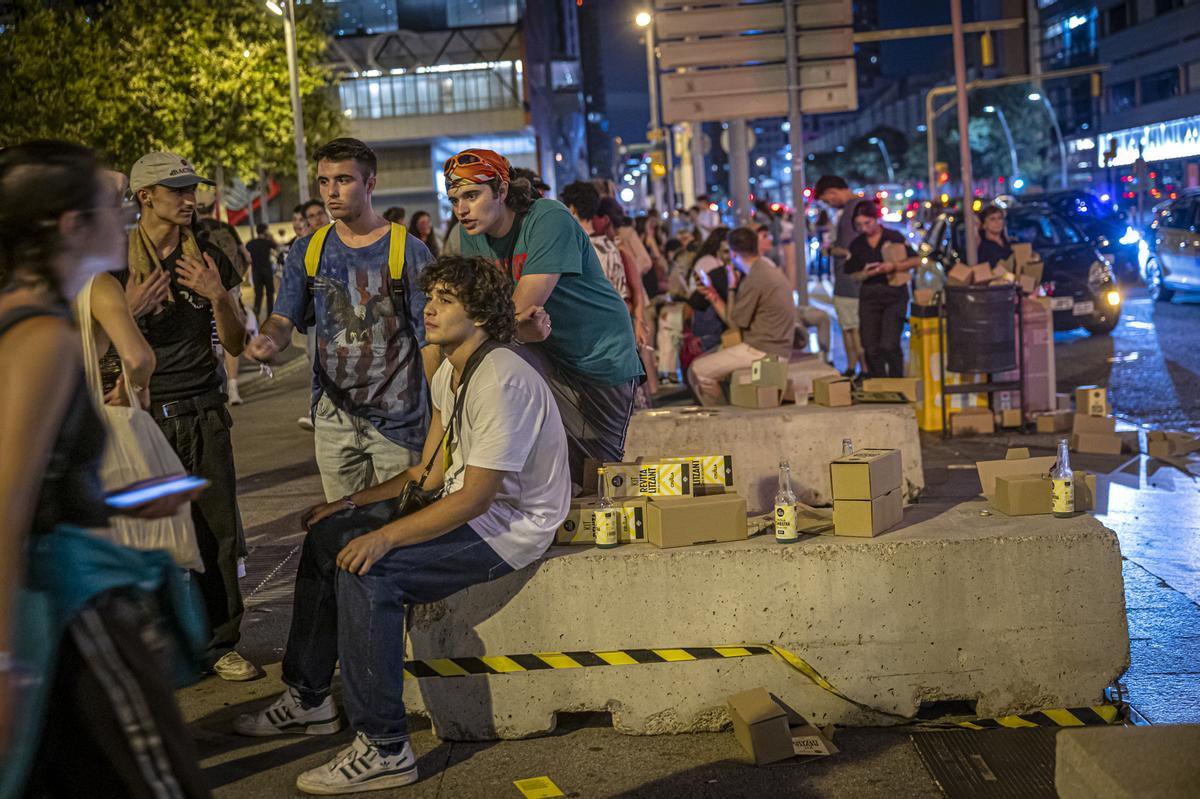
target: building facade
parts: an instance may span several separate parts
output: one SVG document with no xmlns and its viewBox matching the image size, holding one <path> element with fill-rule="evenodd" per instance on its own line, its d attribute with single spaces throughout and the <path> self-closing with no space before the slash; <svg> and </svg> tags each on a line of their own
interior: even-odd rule
<svg viewBox="0 0 1200 799">
<path fill-rule="evenodd" d="M 465 147 L 487 147 L 507 155 L 515 166 L 531 168 L 553 187 L 587 175 L 587 150 L 575 0 L 325 0 L 332 9 L 331 51 L 338 71 L 337 91 L 349 135 L 371 144 L 380 161 L 375 205 L 428 211 L 440 222 L 450 215 L 440 166 L 446 158 Z"/>
</svg>

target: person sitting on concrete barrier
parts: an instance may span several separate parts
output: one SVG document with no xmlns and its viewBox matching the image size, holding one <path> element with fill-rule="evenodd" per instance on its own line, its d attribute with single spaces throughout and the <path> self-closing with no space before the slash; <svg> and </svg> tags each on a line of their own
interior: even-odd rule
<svg viewBox="0 0 1200 799">
<path fill-rule="evenodd" d="M 736 370 L 750 367 L 755 360 L 772 355 L 788 360 L 792 350 L 796 315 L 790 286 L 784 273 L 770 261 L 758 255 L 758 237 L 755 231 L 747 227 L 738 227 L 729 234 L 728 240 L 734 267 L 746 273 L 727 307 L 715 290 L 706 287 L 703 292 L 731 328 L 741 331 L 742 343 L 703 355 L 690 365 L 690 381 L 702 405 L 716 405 L 724 403 L 720 382 Z"/>
<path fill-rule="evenodd" d="M 796 319 L 800 326 L 797 331 L 804 339 L 803 349 L 807 350 L 808 328 L 814 326 L 817 330 L 818 349 L 822 360 L 827 363 L 831 363 L 831 320 L 828 313 L 812 305 L 797 305 L 796 310 Z M 758 251 L 760 257 L 772 260 L 770 254 L 773 250 L 774 244 L 769 227 L 761 223 L 756 229 L 758 237 Z"/>
<path fill-rule="evenodd" d="M 432 380 L 433 417 L 423 451 L 427 465 L 313 510 L 303 521 L 307 530 L 295 586 L 292 624 L 281 671 L 287 690 L 265 710 L 237 718 L 235 730 L 244 735 L 331 734 L 342 725 L 330 692 L 335 666 L 340 662 L 347 714 L 358 737 L 329 762 L 298 776 L 297 788 L 308 793 L 330 794 L 397 787 L 418 779 L 403 703 L 405 603 L 433 603 L 471 585 L 495 579 L 535 562 L 546 551 L 568 510 L 571 492 L 566 437 L 553 395 L 539 373 L 503 343 L 512 342 L 517 322 L 508 278 L 484 259 L 448 256 L 425 268 L 420 285 L 429 297 L 424 311 L 427 340 L 442 347 L 446 358 Z M 441 492 L 428 506 L 412 509 L 414 493 L 436 488 Z"/>
</svg>

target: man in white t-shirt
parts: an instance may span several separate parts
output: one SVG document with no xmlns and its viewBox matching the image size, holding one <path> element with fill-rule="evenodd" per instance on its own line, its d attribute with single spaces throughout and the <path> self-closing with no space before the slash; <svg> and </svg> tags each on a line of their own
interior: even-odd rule
<svg viewBox="0 0 1200 799">
<path fill-rule="evenodd" d="M 287 690 L 265 710 L 237 718 L 234 729 L 244 735 L 331 734 L 342 726 L 330 692 L 335 665 L 340 661 L 346 710 L 357 738 L 330 762 L 299 775 L 296 787 L 307 793 L 329 794 L 393 788 L 418 779 L 403 704 L 405 605 L 435 602 L 469 586 L 497 578 L 535 562 L 546 551 L 569 508 L 571 490 L 566 437 L 553 394 L 537 371 L 506 346 L 515 333 L 515 312 L 508 277 L 484 259 L 448 255 L 423 269 L 420 288 L 428 295 L 424 316 L 427 342 L 441 346 L 446 357 L 430 384 L 434 410 L 421 464 L 392 479 L 311 511 L 303 522 L 308 531 L 297 573 L 292 624 L 281 672 Z M 406 516 L 399 513 L 399 496 L 425 473 L 424 489 L 440 489 L 437 500 Z"/>
</svg>

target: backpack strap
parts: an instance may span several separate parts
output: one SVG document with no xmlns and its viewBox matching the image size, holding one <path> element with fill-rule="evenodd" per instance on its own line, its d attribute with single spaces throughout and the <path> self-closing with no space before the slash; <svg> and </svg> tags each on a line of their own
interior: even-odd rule
<svg viewBox="0 0 1200 799">
<path fill-rule="evenodd" d="M 397 223 L 391 223 L 391 235 L 388 260 L 389 276 L 394 284 L 399 284 L 402 278 L 405 264 L 405 256 L 407 232 L 405 226 Z"/>
<path fill-rule="evenodd" d="M 316 276 L 326 240 L 335 223 L 329 223 L 314 232 L 307 245 L 304 258 L 306 274 L 310 281 Z"/>
</svg>

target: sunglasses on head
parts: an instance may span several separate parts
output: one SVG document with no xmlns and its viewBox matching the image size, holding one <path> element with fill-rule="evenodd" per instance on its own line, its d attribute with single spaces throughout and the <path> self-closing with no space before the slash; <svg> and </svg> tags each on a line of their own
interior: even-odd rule
<svg viewBox="0 0 1200 799">
<path fill-rule="evenodd" d="M 472 153 L 460 153 L 449 158 L 444 162 L 443 171 L 448 172 L 459 166 L 463 166 L 482 163 L 483 159 Z"/>
</svg>

